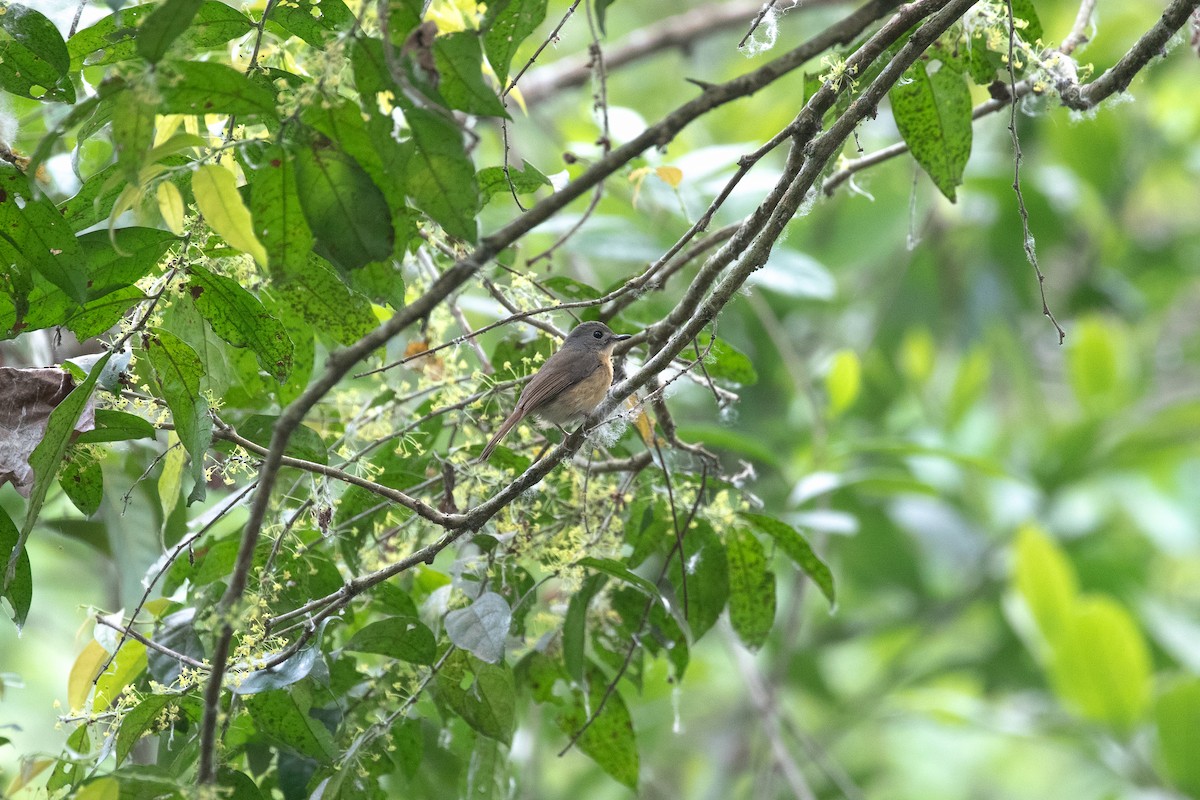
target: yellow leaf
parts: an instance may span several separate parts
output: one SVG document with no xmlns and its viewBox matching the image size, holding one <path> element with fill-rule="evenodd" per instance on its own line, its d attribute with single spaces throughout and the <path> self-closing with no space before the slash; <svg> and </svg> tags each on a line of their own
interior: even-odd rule
<svg viewBox="0 0 1200 800">
<path fill-rule="evenodd" d="M 930 331 L 922 326 L 908 331 L 901 343 L 899 355 L 900 366 L 904 374 L 914 383 L 923 384 L 931 377 L 935 365 L 936 345 Z"/>
<path fill-rule="evenodd" d="M 183 202 L 182 195 L 174 184 L 168 181 L 161 182 L 156 191 L 156 196 L 160 212 L 169 230 L 177 235 L 183 235 Z"/>
<path fill-rule="evenodd" d="M 36 759 L 23 759 L 19 773 L 12 780 L 4 796 L 10 797 L 25 786 L 52 764 L 56 763 L 56 759 L 44 758 Z"/>
<path fill-rule="evenodd" d="M 679 168 L 670 166 L 662 166 L 655 169 L 655 174 L 663 181 L 673 188 L 677 188 L 683 179 L 683 173 Z"/>
<path fill-rule="evenodd" d="M 163 520 L 168 519 L 178 503 L 182 482 L 182 476 L 187 455 L 175 431 L 169 431 L 167 445 L 168 449 L 164 461 L 164 466 L 158 482 L 158 490 L 163 512 Z"/>
<path fill-rule="evenodd" d="M 103 777 L 92 781 L 81 788 L 74 796 L 74 800 L 119 800 L 120 794 L 120 785 L 116 779 L 109 777 Z"/>
<path fill-rule="evenodd" d="M 514 86 L 508 95 L 515 100 L 519 106 L 522 112 L 528 115 L 528 111 L 527 106 L 519 87 Z"/>
<path fill-rule="evenodd" d="M 649 448 L 654 447 L 654 439 L 653 426 L 647 414 L 642 409 L 634 421 L 634 426 L 645 444 Z M 636 401 L 633 397 L 629 397 L 626 401 L 626 406 L 633 409 L 636 405 Z"/>
<path fill-rule="evenodd" d="M 1015 562 L 1013 572 L 1013 582 L 1018 593 L 1026 603 L 1043 638 L 1052 645 L 1062 637 L 1070 622 L 1078 597 L 1078 581 L 1074 568 L 1060 547 L 1036 525 L 1026 524 L 1019 530 L 1014 543 Z"/>
<path fill-rule="evenodd" d="M 826 379 L 826 384 L 829 397 L 829 409 L 831 416 L 837 416 L 850 407 L 856 400 L 860 390 L 861 380 L 861 364 L 856 354 L 849 350 L 840 350 L 834 355 L 832 364 Z"/>
<path fill-rule="evenodd" d="M 68 706 L 73 712 L 83 710 L 94 679 L 101 667 L 108 658 L 108 654 L 100 644 L 92 639 L 77 658 L 70 672 L 68 682 Z"/>
<path fill-rule="evenodd" d="M 145 646 L 134 640 L 126 640 L 110 667 L 96 682 L 96 691 L 93 704 L 93 711 L 98 712 L 104 710 L 115 701 L 125 687 L 146 669 L 148 661 Z"/>
<path fill-rule="evenodd" d="M 185 119 L 184 115 L 172 115 L 160 115 L 157 117 L 154 144 L 156 146 L 166 142 L 179 128 L 181 124 Z"/>
<path fill-rule="evenodd" d="M 267 256 L 265 249 L 254 234 L 251 216 L 237 191 L 236 180 L 231 171 L 215 165 L 205 165 L 197 169 L 192 178 L 192 186 L 198 209 L 204 216 L 210 227 L 232 247 L 250 255 L 262 266 L 266 266 Z"/>
<path fill-rule="evenodd" d="M 121 250 L 116 244 L 115 235 L 115 222 L 122 214 L 141 202 L 143 196 L 140 186 L 132 183 L 126 185 L 115 201 L 108 223 L 108 229 L 110 241 L 117 253 L 124 257 L 129 257 L 131 254 Z"/>
<path fill-rule="evenodd" d="M 629 181 L 634 185 L 634 189 L 631 201 L 632 207 L 636 209 L 640 190 L 645 178 L 653 171 L 648 167 L 642 167 L 632 171 L 629 176 Z"/>
</svg>

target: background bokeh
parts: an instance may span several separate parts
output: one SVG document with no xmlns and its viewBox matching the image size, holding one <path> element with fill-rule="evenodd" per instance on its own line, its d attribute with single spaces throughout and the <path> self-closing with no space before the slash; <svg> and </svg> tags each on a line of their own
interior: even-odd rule
<svg viewBox="0 0 1200 800">
<path fill-rule="evenodd" d="M 783 582 L 775 630 L 757 655 L 744 651 L 724 622 L 696 648 L 683 683 L 669 686 L 662 663 L 651 665 L 641 695 L 627 694 L 642 753 L 643 797 L 788 797 L 801 785 L 818 797 L 926 798 L 1163 797 L 1200 789 L 1198 778 L 1169 764 L 1156 740 L 1176 687 L 1193 685 L 1200 667 L 1200 125 L 1197 51 L 1180 39 L 1121 95 L 1083 117 L 1061 108 L 1052 96 L 1029 98 L 1020 105 L 1021 177 L 1050 307 L 1068 335 L 1060 347 L 1023 254 L 1006 112 L 981 119 L 957 204 L 947 203 L 906 155 L 866 170 L 795 218 L 768 265 L 718 319 L 718 334 L 752 358 L 759 378 L 732 408 L 718 409 L 702 387 L 680 383 L 669 399 L 684 439 L 706 440 L 733 473 L 743 461 L 754 476 L 745 486 L 769 510 L 805 530 L 833 568 L 840 600 L 832 610 L 801 574 Z M 0 789 L 18 772 L 20 756 L 60 750 L 66 733 L 55 724 L 70 667 L 88 637 L 89 610 L 128 608 L 141 593 L 140 578 L 158 554 L 157 501 L 149 484 L 136 484 L 145 460 L 117 455 L 105 466 L 107 500 L 98 517 L 86 523 L 61 495 L 53 496 L 29 548 L 37 577 L 33 610 L 24 633 L 0 623 L 0 760 Z M 681 184 L 613 179 L 593 216 L 546 269 L 603 288 L 619 283 L 672 245 L 748 153 L 793 118 L 803 92 L 799 73 L 791 83 L 709 113 L 641 165 L 679 167 Z M 1149 658 L 1150 696 L 1126 727 L 1087 707 L 1048 659 L 1028 594 L 1017 589 L 1018 535 L 1064 553 L 1081 591 L 1103 597 L 1127 614 Z M 619 144 L 690 95 L 680 76 L 718 82 L 750 69 L 844 13 L 845 5 L 824 3 L 779 17 L 775 47 L 750 58 L 736 49 L 742 25 L 614 70 L 606 84 L 613 138 Z M 551 176 L 597 154 L 591 86 L 542 98 L 512 124 L 513 154 Z M 560 758 L 553 726 L 525 724 L 512 747 L 522 798 L 628 797 L 578 752 Z M 1161 3 L 1100 0 L 1094 39 L 1078 56 L 1098 72 L 1111 65 L 1161 13 Z M 627 0 L 608 9 L 608 46 L 683 8 L 681 3 Z M 711 228 L 738 220 L 758 202 L 779 167 L 768 158 L 740 185 Z M 29 151 L 47 123 L 32 102 L 12 99 L 17 145 Z M 1049 41 L 1065 36 L 1078 7 L 1063 0 L 1035 2 Z M 689 272 L 684 270 L 664 293 L 631 307 L 627 319 L 653 322 L 671 307 Z M 530 74 L 587 49 L 586 25 L 578 20 Z M 889 114 L 882 113 L 856 136 L 866 153 L 899 139 Z M 531 237 L 529 252 L 548 246 L 584 212 L 582 201 Z M 32 337 L 3 344 L 7 365 L 35 362 L 48 345 Z M 477 164 L 497 163 L 501 147 L 495 130 L 481 125 Z M 485 232 L 513 217 L 513 202 L 502 195 L 484 211 Z M 476 290 L 462 300 L 471 318 L 484 322 L 491 302 Z M 14 520 L 23 517 L 22 500 L 3 486 L 0 502 Z M 50 165 L 62 197 L 73 192 L 62 162 Z M 1097 660 L 1106 659 L 1105 641 L 1087 641 Z M 556 21 L 567 4 L 552 1 L 549 19 Z M 101 147 L 86 154 L 98 164 L 110 157 Z M 1192 727 L 1193 752 L 1200 752 L 1200 727 Z"/>
</svg>

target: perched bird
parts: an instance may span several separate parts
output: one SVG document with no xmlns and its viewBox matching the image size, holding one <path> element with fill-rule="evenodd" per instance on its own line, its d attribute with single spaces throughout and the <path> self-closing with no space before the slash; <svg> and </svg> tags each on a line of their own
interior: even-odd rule
<svg viewBox="0 0 1200 800">
<path fill-rule="evenodd" d="M 513 411 L 497 430 L 482 452 L 480 461 L 488 459 L 495 447 L 512 428 L 525 417 L 532 414 L 558 425 L 586 416 L 597 407 L 611 386 L 613 375 L 611 355 L 616 344 L 631 337 L 625 334 L 615 334 L 601 322 L 584 322 L 572 330 L 559 350 L 546 361 L 525 387 Z"/>
</svg>

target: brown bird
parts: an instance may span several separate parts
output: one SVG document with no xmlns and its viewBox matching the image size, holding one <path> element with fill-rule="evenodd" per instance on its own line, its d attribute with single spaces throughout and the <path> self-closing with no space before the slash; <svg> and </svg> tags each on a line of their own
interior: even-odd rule
<svg viewBox="0 0 1200 800">
<path fill-rule="evenodd" d="M 497 430 L 482 452 L 480 461 L 488 459 L 496 445 L 522 419 L 531 414 L 558 425 L 586 416 L 598 406 L 611 386 L 613 376 L 612 353 L 617 342 L 629 339 L 630 335 L 613 333 L 605 324 L 598 322 L 585 322 L 574 328 L 567 337 L 561 348 L 548 359 L 525 387 L 513 411 Z"/>
</svg>

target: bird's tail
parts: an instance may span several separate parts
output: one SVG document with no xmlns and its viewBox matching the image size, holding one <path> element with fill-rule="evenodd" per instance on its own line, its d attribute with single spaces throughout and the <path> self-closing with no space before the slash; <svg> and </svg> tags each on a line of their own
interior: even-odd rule
<svg viewBox="0 0 1200 800">
<path fill-rule="evenodd" d="M 523 409 L 516 409 L 502 424 L 485 447 L 478 460 L 481 462 L 488 460 L 492 452 L 497 445 L 504 437 L 520 420 L 524 415 Z"/>
</svg>

